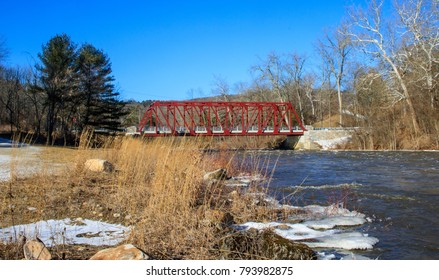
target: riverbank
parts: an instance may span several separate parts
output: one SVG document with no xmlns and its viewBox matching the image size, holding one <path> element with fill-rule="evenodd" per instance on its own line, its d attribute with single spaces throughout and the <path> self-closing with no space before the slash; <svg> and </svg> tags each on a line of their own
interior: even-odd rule
<svg viewBox="0 0 439 280">
<path fill-rule="evenodd" d="M 245 179 L 246 191 L 241 193 L 242 185 L 224 187 L 221 181 L 203 180 L 204 173 L 221 167 L 228 170 L 227 176 L 237 176 L 244 173 L 250 178 L 261 171 L 256 162 L 237 162 L 233 160 L 233 153 L 205 153 L 198 142 L 167 138 L 151 142 L 128 138 L 113 139 L 106 142 L 104 148 L 92 149 L 86 144 L 81 145 L 79 149 L 50 149 L 21 148 L 10 151 L 10 166 L 25 165 L 24 159 L 30 160 L 29 151 L 35 152 L 32 157 L 43 162 L 51 159 L 55 161 L 62 159 L 65 167 L 53 172 L 48 169 L 37 170 L 28 176 L 21 176 L 19 172 L 20 168 L 11 168 L 9 177 L 0 186 L 2 220 L 0 226 L 3 235 L 2 258 L 22 258 L 18 243 L 14 243 L 22 229 L 29 234 L 28 238 L 52 239 L 60 235 L 66 237 L 61 241 L 57 240 L 56 244 L 46 244 L 52 247 L 55 258 L 78 258 L 78 254 L 69 255 L 76 241 L 70 243 L 71 236 L 69 232 L 62 232 L 63 228 L 68 229 L 67 224 L 80 224 L 86 221 L 102 221 L 114 225 L 121 225 L 130 229 L 123 242 L 132 243 L 155 259 L 220 259 L 223 251 L 218 248 L 218 241 L 230 233 L 231 228 L 225 225 L 224 217 L 233 217 L 234 222 L 254 220 L 276 215 L 277 211 L 252 203 L 252 199 L 244 194 L 251 190 L 260 192 L 264 190 L 250 179 Z M 84 163 L 91 158 L 107 159 L 115 168 L 104 172 L 94 172 L 86 169 Z M 52 224 L 52 236 L 38 232 L 29 232 L 25 228 L 40 227 L 49 221 L 57 221 L 55 227 L 62 231 L 57 233 Z M 107 239 L 112 237 L 101 236 L 105 231 L 95 232 L 79 232 L 72 237 L 93 235 Z M 90 254 L 89 245 L 82 244 L 78 248 Z M 65 252 L 59 250 L 65 245 L 71 248 Z M 90 256 L 85 253 L 80 258 L 85 259 Z M 47 151 L 51 155 L 43 155 Z M 101 243 L 108 246 L 113 244 Z"/>
<path fill-rule="evenodd" d="M 92 149 L 85 143 L 77 149 L 50 148 L 37 150 L 33 156 L 41 163 L 59 162 L 64 167 L 52 172 L 47 166 L 24 178 L 13 168 L 7 181 L 0 183 L 1 204 L 3 243 L 1 247 L 1 259 L 18 259 L 23 257 L 19 243 L 14 243 L 17 234 L 23 231 L 30 238 L 38 237 L 46 242 L 55 259 L 87 259 L 99 249 L 114 245 L 103 240 L 118 240 L 110 233 L 124 232 L 123 243 L 131 243 L 156 259 L 215 259 L 318 258 L 308 246 L 300 244 L 300 253 L 293 256 L 267 255 L 267 245 L 258 248 L 265 239 L 295 246 L 287 237 L 302 236 L 304 242 L 342 233 L 338 227 L 367 221 L 365 217 L 335 205 L 337 211 L 317 211 L 283 205 L 269 196 L 267 187 L 273 171 L 270 160 L 257 156 L 254 152 L 238 154 L 232 151 L 206 152 L 202 143 L 181 139 L 166 138 L 148 141 L 130 138 L 110 139 L 103 149 Z M 111 163 L 113 168 L 104 172 L 94 172 L 86 169 L 84 163 L 91 158 L 101 158 Z M 22 157 L 27 159 L 32 147 L 13 150 L 16 154 L 11 161 L 11 166 L 20 166 Z M 219 168 L 227 169 L 227 175 L 220 180 L 203 179 L 206 173 Z M 368 239 L 360 233 L 353 233 L 361 248 L 368 248 L 378 241 L 374 239 Z M 323 234 L 315 235 L 316 220 L 329 229 Z M 83 242 L 84 238 L 101 238 L 101 243 L 91 245 Z M 309 237 L 305 239 L 297 227 L 308 228 Z M 84 230 L 73 232 L 69 226 L 80 227 Z M 353 238 L 349 231 L 339 237 Z M 249 246 L 241 247 L 242 240 L 247 240 Z M 48 233 L 43 230 L 46 224 L 51 229 Z M 266 233 L 273 233 L 279 237 L 273 238 Z M 327 242 L 331 239 L 323 239 L 318 242 Z M 251 252 L 240 251 L 245 247 Z M 28 229 L 39 228 L 37 232 Z M 257 228 L 256 233 L 250 228 Z M 286 235 L 279 234 L 279 230 Z"/>
</svg>

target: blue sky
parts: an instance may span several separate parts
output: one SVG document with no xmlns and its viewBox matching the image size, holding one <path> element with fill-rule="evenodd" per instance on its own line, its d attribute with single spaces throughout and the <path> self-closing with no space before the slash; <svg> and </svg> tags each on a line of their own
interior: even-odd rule
<svg viewBox="0 0 439 280">
<path fill-rule="evenodd" d="M 195 89 L 195 98 L 210 95 L 215 75 L 224 78 L 231 86 L 239 82 L 250 83 L 252 78 L 250 67 L 257 64 L 272 51 L 281 54 L 296 52 L 313 58 L 315 41 L 321 37 L 324 30 L 333 28 L 338 25 L 345 14 L 345 7 L 352 5 L 354 0 L 307 0 L 270 0 L 262 1 L 256 0 L 168 1 L 164 0 L 150 1 L 90 1 L 51 1 L 47 0 L 31 1 L 13 1 L 1 0 L 0 35 L 5 41 L 10 53 L 6 64 L 12 66 L 33 66 L 38 60 L 37 56 L 44 44 L 57 34 L 66 33 L 76 44 L 89 43 L 109 54 L 117 87 L 123 99 L 145 100 L 149 99 L 172 100 L 182 100 L 190 97 L 188 90 Z"/>
</svg>

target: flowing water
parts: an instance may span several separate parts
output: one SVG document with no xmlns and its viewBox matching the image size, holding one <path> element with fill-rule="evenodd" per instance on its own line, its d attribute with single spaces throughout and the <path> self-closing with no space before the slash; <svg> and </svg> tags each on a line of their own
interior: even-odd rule
<svg viewBox="0 0 439 280">
<path fill-rule="evenodd" d="M 362 255 L 370 258 L 387 259 L 439 259 L 439 152 L 384 152 L 336 151 L 275 151 L 261 154 L 270 159 L 269 169 L 275 166 L 272 180 L 270 184 L 270 192 L 278 198 L 300 206 L 312 204 L 326 205 L 336 203 L 341 203 L 351 210 L 356 210 L 367 215 L 371 221 L 356 229 L 379 239 L 373 250 L 357 252 Z"/>
</svg>

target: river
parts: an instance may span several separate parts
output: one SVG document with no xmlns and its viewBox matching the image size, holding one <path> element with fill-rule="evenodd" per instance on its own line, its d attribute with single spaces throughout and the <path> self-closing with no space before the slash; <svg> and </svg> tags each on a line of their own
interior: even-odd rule
<svg viewBox="0 0 439 280">
<path fill-rule="evenodd" d="M 396 152 L 384 151 L 374 152 L 352 151 L 274 151 L 259 153 L 263 161 L 269 157 L 268 170 L 274 169 L 269 187 L 269 192 L 280 200 L 287 199 L 290 204 L 301 206 L 312 204 L 328 205 L 334 203 L 342 203 L 349 209 L 358 211 L 367 215 L 371 221 L 355 229 L 380 239 L 372 250 L 360 251 L 358 253 L 369 258 L 378 259 L 439 259 L 439 152 Z"/>
</svg>

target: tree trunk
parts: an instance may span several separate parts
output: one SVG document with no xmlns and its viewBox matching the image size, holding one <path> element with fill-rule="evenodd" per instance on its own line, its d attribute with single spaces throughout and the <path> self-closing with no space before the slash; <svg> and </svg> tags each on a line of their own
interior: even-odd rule
<svg viewBox="0 0 439 280">
<path fill-rule="evenodd" d="M 48 110 L 46 122 L 46 132 L 47 134 L 46 145 L 51 145 L 53 140 L 53 132 L 55 124 L 55 111 L 54 113 L 55 107 L 55 102 L 53 101 L 51 101 L 48 107 Z"/>
<path fill-rule="evenodd" d="M 404 98 L 405 101 L 408 106 L 409 112 L 412 122 L 415 135 L 419 135 L 420 133 L 420 129 L 416 113 L 410 94 L 406 85 L 397 67 L 384 50 L 382 50 L 382 56 L 389 64 L 392 68 L 402 89 Z"/>
<path fill-rule="evenodd" d="M 337 92 L 338 96 L 339 112 L 339 125 L 342 126 L 343 126 L 343 121 L 342 112 L 343 114 L 342 105 L 342 101 L 341 90 L 341 86 L 340 79 L 337 79 Z"/>
<path fill-rule="evenodd" d="M 298 87 L 298 85 L 296 91 L 296 92 L 298 100 L 299 106 L 299 108 L 301 121 L 304 125 L 304 117 L 303 113 L 302 104 L 301 100 L 300 91 Z"/>
</svg>

